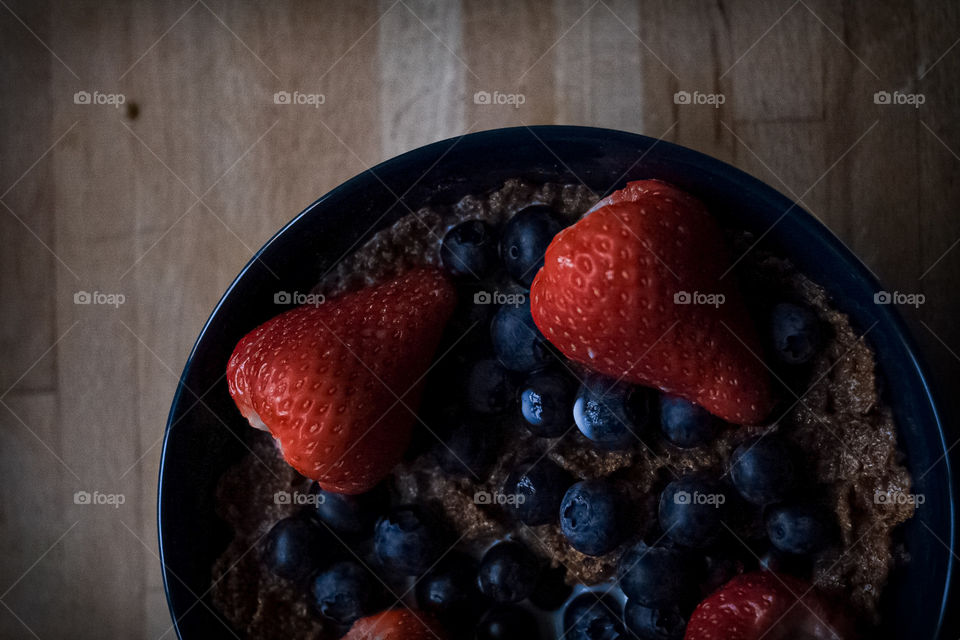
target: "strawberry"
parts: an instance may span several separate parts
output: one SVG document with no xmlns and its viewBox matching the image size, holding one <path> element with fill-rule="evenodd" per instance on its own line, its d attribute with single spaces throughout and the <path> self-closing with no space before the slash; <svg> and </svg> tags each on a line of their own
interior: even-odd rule
<svg viewBox="0 0 960 640">
<path fill-rule="evenodd" d="M 366 492 L 384 478 L 401 457 L 409 441 L 422 386 L 415 382 L 427 371 L 455 301 L 455 289 L 437 268 L 417 268 L 392 280 L 326 301 L 320 305 L 298 307 L 275 317 L 247 334 L 237 345 L 226 367 L 229 391 L 240 411 L 254 427 L 265 428 L 278 440 L 284 459 L 303 475 L 313 479 L 325 490 L 350 494 Z"/>
<path fill-rule="evenodd" d="M 531 286 L 531 311 L 537 327 L 564 355 L 604 375 L 660 389 L 698 404 L 719 417 L 735 423 L 758 424 L 768 415 L 773 406 L 770 377 L 760 359 L 760 341 L 731 275 L 721 279 L 729 264 L 719 226 L 700 201 L 666 182 L 647 180 L 635 182 L 599 202 L 584 218 L 556 235 L 546 251 L 544 264 Z"/>
<path fill-rule="evenodd" d="M 763 571 L 739 575 L 701 602 L 694 611 L 687 625 L 684 640 L 785 640 L 799 638 L 814 640 L 842 640 L 856 637 L 850 621 L 807 583 L 791 576 Z"/>
<path fill-rule="evenodd" d="M 373 616 L 362 618 L 356 621 L 342 640 L 445 640 L 446 636 L 431 616 L 422 612 L 416 612 L 406 609 L 392 609 Z"/>
</svg>

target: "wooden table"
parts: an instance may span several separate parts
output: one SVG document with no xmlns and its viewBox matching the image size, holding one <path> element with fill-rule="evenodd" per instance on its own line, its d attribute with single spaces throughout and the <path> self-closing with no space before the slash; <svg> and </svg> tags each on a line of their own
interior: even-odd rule
<svg viewBox="0 0 960 640">
<path fill-rule="evenodd" d="M 155 494 L 161 436 L 178 375 L 201 325 L 235 274 L 272 233 L 321 193 L 375 163 L 427 142 L 492 127 L 553 123 L 594 125 L 640 132 L 692 147 L 741 167 L 795 198 L 831 227 L 892 290 L 925 295 L 923 306 L 902 308 L 943 386 L 960 376 L 960 297 L 956 293 L 960 266 L 958 77 L 960 73 L 960 6 L 950 1 L 890 2 L 640 0 L 520 1 L 249 3 L 220 0 L 62 3 L 3 0 L 0 5 L 0 132 L 2 363 L 0 367 L 0 638 L 172 638 L 156 553 Z M 123 504 L 74 504 L 76 491 L 91 493 L 91 501 Z"/>
</svg>

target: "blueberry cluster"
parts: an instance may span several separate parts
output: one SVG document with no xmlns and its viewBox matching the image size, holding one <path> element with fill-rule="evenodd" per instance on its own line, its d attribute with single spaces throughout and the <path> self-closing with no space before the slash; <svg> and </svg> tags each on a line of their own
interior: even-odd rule
<svg viewBox="0 0 960 640">
<path fill-rule="evenodd" d="M 564 225 L 557 213 L 547 205 L 532 205 L 516 213 L 504 226 L 500 233 L 486 222 L 475 219 L 465 221 L 451 228 L 444 236 L 440 252 L 441 262 L 448 273 L 454 277 L 479 280 L 490 276 L 498 267 L 498 260 L 507 273 L 521 286 L 529 288 L 537 272 L 544 262 L 544 254 L 548 245 Z"/>
<path fill-rule="evenodd" d="M 391 505 L 388 491 L 382 486 L 366 494 L 351 496 L 327 492 L 313 487 L 314 505 L 275 523 L 258 548 L 263 565 L 297 589 L 308 593 L 312 612 L 343 634 L 355 620 L 394 605 L 396 593 L 413 592 L 418 608 L 433 613 L 458 635 L 479 640 L 511 638 L 537 639 L 539 633 L 536 617 L 522 601 L 542 610 L 558 609 L 571 593 L 562 568 L 548 566 L 520 541 L 504 540 L 492 545 L 479 560 L 451 545 L 454 541 L 449 527 L 428 508 L 421 505 Z"/>
<path fill-rule="evenodd" d="M 587 592 L 568 602 L 564 615 L 566 637 L 582 640 L 597 638 L 628 638 L 675 640 L 683 638 L 686 622 L 696 603 L 737 574 L 754 568 L 803 574 L 812 555 L 836 541 L 836 529 L 829 512 L 810 500 L 798 500 L 797 496 L 811 489 L 802 482 L 796 448 L 776 433 L 743 441 L 731 458 L 728 481 L 693 473 L 669 482 L 659 495 L 656 527 L 647 537 L 627 544 L 622 550 L 617 566 L 617 583 L 628 601 L 623 606 L 607 592 Z M 590 480 L 574 484 L 562 499 L 560 526 L 572 545 L 586 554 L 604 554 L 619 543 L 604 537 L 616 529 L 596 525 L 617 519 L 619 511 L 608 501 L 617 492 L 602 480 Z M 749 514 L 756 509 L 766 523 L 766 543 L 742 532 L 742 514 Z M 741 535 L 750 539 L 750 550 L 742 546 Z M 530 475 L 543 477 L 543 472 Z"/>
<path fill-rule="evenodd" d="M 297 588 L 306 591 L 315 614 L 331 624 L 344 630 L 359 618 L 368 615 L 389 604 L 382 584 L 369 569 L 365 559 L 377 519 L 387 509 L 388 495 L 382 486 L 364 495 L 352 496 L 326 492 L 314 486 L 312 492 L 314 508 L 307 508 L 277 522 L 261 542 L 259 551 L 262 562 L 276 575 L 291 582 Z"/>
<path fill-rule="evenodd" d="M 797 449 L 781 435 L 771 434 L 746 439 L 732 454 L 727 481 L 699 474 L 684 475 L 668 483 L 659 496 L 657 540 L 640 540 L 627 547 L 619 559 L 617 574 L 619 585 L 628 599 L 623 618 L 625 627 L 640 638 L 682 639 L 686 619 L 697 602 L 736 574 L 752 568 L 803 574 L 808 569 L 811 556 L 836 542 L 836 525 L 829 511 L 809 497 L 814 489 L 803 482 Z M 766 540 L 761 539 L 742 524 L 756 513 L 765 525 Z M 743 547 L 743 538 L 748 538 L 748 548 Z"/>
</svg>

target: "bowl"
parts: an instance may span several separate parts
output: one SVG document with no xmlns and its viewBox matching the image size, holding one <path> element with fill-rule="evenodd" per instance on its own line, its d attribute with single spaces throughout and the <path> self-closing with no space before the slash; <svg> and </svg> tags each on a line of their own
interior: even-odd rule
<svg viewBox="0 0 960 640">
<path fill-rule="evenodd" d="M 874 324 L 867 338 L 876 352 L 881 377 L 898 385 L 889 397 L 899 430 L 899 442 L 916 485 L 914 491 L 926 498 L 914 517 L 902 526 L 902 538 L 912 561 L 893 574 L 884 595 L 882 630 L 891 638 L 939 638 L 948 607 L 955 548 L 954 492 L 944 430 L 924 367 L 904 324 L 892 306 L 874 304 L 874 294 L 882 289 L 862 263 L 824 226 L 788 198 L 758 180 L 718 160 L 677 145 L 626 132 L 586 127 L 539 126 L 491 130 L 438 142 L 395 157 L 343 183 L 306 208 L 263 246 L 231 284 L 204 326 L 185 365 L 169 414 L 160 467 L 158 510 L 160 551 L 165 589 L 177 634 L 185 640 L 235 637 L 209 604 L 211 566 L 229 542 L 230 530 L 215 515 L 215 490 L 219 476 L 242 456 L 250 429 L 229 398 L 224 369 L 234 346 L 245 333 L 277 313 L 272 299 L 277 289 L 308 291 L 330 265 L 362 240 L 420 206 L 455 202 L 465 195 L 494 189 L 511 176 L 534 181 L 583 182 L 600 194 L 615 190 L 630 180 L 655 177 L 671 182 L 701 198 L 723 223 L 765 234 L 764 245 L 793 261 L 803 273 L 826 288 L 838 308 L 849 315 L 860 332 Z"/>
</svg>

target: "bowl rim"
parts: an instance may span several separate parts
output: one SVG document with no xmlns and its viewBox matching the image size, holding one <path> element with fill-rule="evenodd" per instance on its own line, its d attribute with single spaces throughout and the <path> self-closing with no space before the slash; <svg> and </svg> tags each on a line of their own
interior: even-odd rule
<svg viewBox="0 0 960 640">
<path fill-rule="evenodd" d="M 648 150 L 660 145 L 670 151 L 672 160 L 678 164 L 695 167 L 709 174 L 722 176 L 722 180 L 744 189 L 759 189 L 767 193 L 771 202 L 777 201 L 804 216 L 804 224 L 823 241 L 827 249 L 855 269 L 855 276 L 877 290 L 882 288 L 878 278 L 867 268 L 858 255 L 845 245 L 833 231 L 796 202 L 765 182 L 728 163 L 691 148 L 657 138 L 610 128 L 569 125 L 533 125 L 496 128 L 450 137 L 415 148 L 382 161 L 342 182 L 314 201 L 286 223 L 257 250 L 231 282 L 212 310 L 195 340 L 178 381 L 165 426 L 158 471 L 157 505 L 156 509 L 158 546 L 165 595 L 177 637 L 182 638 L 180 623 L 171 598 L 171 576 L 166 561 L 163 520 L 164 473 L 168 462 L 168 447 L 177 409 L 181 405 L 186 382 L 198 351 L 227 301 L 254 266 L 276 241 L 329 200 L 333 200 L 365 181 L 367 175 L 423 157 L 432 157 L 437 150 L 447 149 L 464 140 L 476 141 L 486 139 L 491 142 L 520 133 L 531 133 L 541 140 L 559 137 L 574 138 L 593 143 L 599 138 L 631 141 Z M 923 390 L 924 405 L 928 407 L 938 435 L 938 449 L 944 452 L 941 460 L 947 480 L 949 539 L 945 545 L 950 553 L 934 637 L 938 637 L 943 630 L 953 589 L 957 562 L 956 545 L 956 506 L 955 479 L 942 416 L 928 372 L 928 366 L 900 313 L 891 305 L 883 305 L 876 311 L 887 321 L 909 358 L 910 369 L 915 372 Z"/>
</svg>

